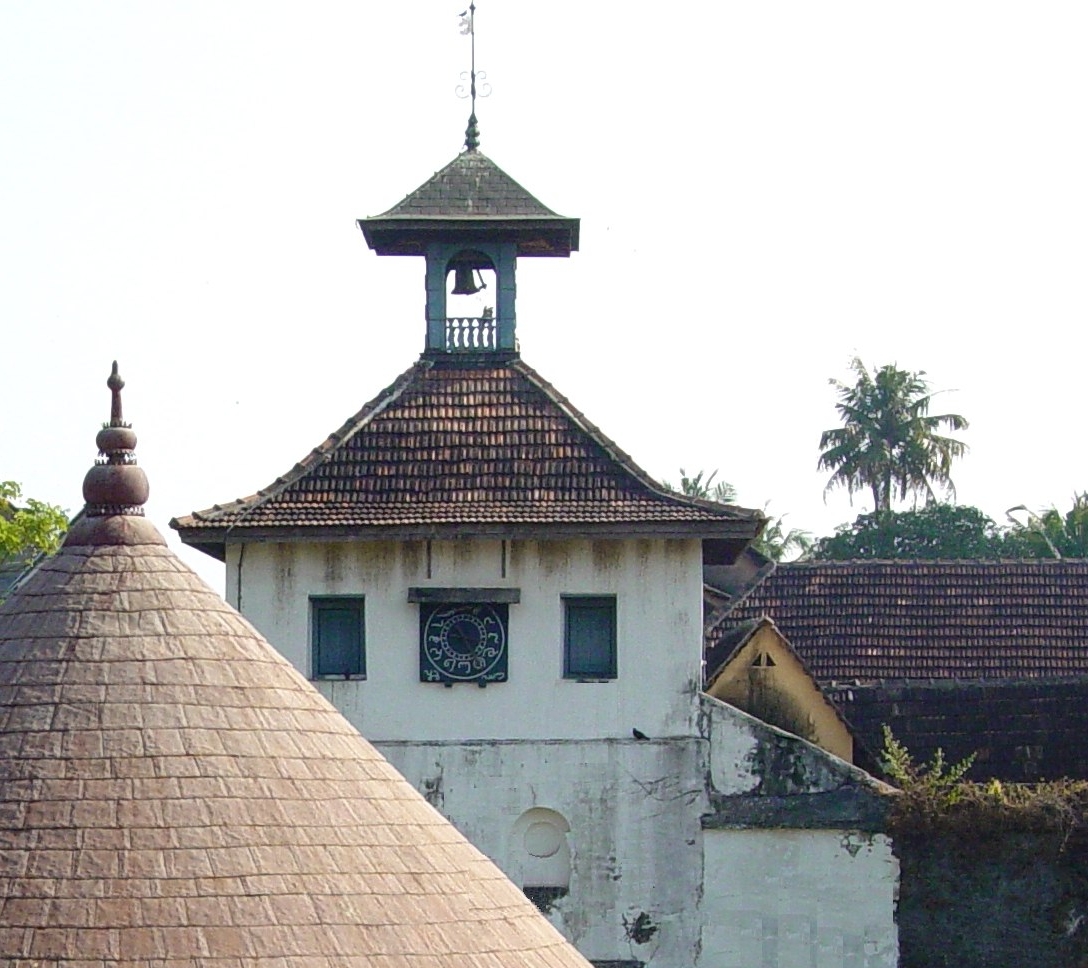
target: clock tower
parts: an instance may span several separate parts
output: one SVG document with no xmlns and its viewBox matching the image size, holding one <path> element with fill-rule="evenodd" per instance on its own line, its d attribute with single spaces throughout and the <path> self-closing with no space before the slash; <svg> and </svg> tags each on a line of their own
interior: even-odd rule
<svg viewBox="0 0 1088 968">
<path fill-rule="evenodd" d="M 578 249 L 579 221 L 552 212 L 482 153 L 474 111 L 459 155 L 391 209 L 358 222 L 369 247 L 379 256 L 416 256 L 425 262 L 425 327 L 421 357 L 276 480 L 249 496 L 173 520 L 184 542 L 227 562 L 227 596 L 411 783 L 507 874 L 592 961 L 615 968 L 714 968 L 723 963 L 767 963 L 765 951 L 796 950 L 775 968 L 800 968 L 837 949 L 854 962 L 885 968 L 894 963 L 893 864 L 885 842 L 874 842 L 855 803 L 874 798 L 852 769 L 702 693 L 704 568 L 732 565 L 766 524 L 761 511 L 676 495 L 656 480 L 520 357 L 516 324 L 516 269 L 519 258 L 565 258 Z M 833 800 L 849 786 L 833 830 L 784 830 Z M 621 389 L 637 380 L 628 362 L 613 355 L 599 362 L 599 377 Z M 779 859 L 790 877 L 764 875 Z M 874 945 L 892 955 L 868 958 Z"/>
<path fill-rule="evenodd" d="M 478 150 L 478 133 L 471 123 L 464 150 L 451 162 L 386 213 L 358 221 L 367 243 L 379 255 L 423 257 L 426 268 L 426 330 L 424 356 L 431 357 L 478 355 L 511 359 L 517 356 L 515 281 L 517 259 L 528 257 L 567 257 L 578 248 L 579 221 L 552 212 Z M 494 287 L 493 303 L 476 312 L 456 313 L 458 297 L 482 296 L 490 286 Z"/>
</svg>

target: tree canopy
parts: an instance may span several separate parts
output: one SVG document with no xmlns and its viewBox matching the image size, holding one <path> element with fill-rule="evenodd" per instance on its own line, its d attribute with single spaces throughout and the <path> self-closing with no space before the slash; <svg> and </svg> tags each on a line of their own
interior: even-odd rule
<svg viewBox="0 0 1088 968">
<path fill-rule="evenodd" d="M 759 537 L 752 542 L 753 548 L 775 561 L 802 554 L 811 546 L 812 538 L 809 532 L 797 528 L 786 529 L 784 523 L 785 515 L 773 516 L 768 514 L 766 524 Z M 737 499 L 736 490 L 731 484 L 721 481 L 713 483 L 719 471 L 715 470 L 707 474 L 703 469 L 690 476 L 682 467 L 680 473 L 681 484 L 679 489 L 667 482 L 663 482 L 664 487 L 688 496 L 724 503 L 732 503 Z M 766 512 L 770 502 L 766 502 L 763 507 Z"/>
<path fill-rule="evenodd" d="M 51 553 L 57 550 L 67 529 L 68 519 L 66 512 L 61 508 L 30 498 L 23 499 L 21 486 L 13 481 L 0 481 L 0 568 L 18 561 L 31 558 L 41 552 Z"/>
<path fill-rule="evenodd" d="M 719 503 L 731 503 L 736 500 L 736 490 L 730 483 L 723 481 L 718 481 L 715 485 L 714 480 L 718 473 L 717 469 L 707 474 L 703 469 L 690 476 L 682 467 L 680 473 L 680 484 L 679 489 L 668 482 L 663 482 L 663 486 L 670 491 L 678 492 L 686 496 L 715 501 Z"/>
<path fill-rule="evenodd" d="M 1088 491 L 1074 495 L 1071 509 L 1063 514 L 1055 506 L 1035 514 L 1022 505 L 1007 512 L 1013 525 L 1009 532 L 1009 537 L 1020 544 L 1024 557 L 1088 558 Z M 1026 511 L 1028 516 L 1025 522 L 1012 517 L 1013 511 Z"/>
<path fill-rule="evenodd" d="M 840 525 L 834 535 L 817 539 L 806 557 L 812 560 L 895 559 L 991 559 L 1022 556 L 1018 542 L 1009 540 L 1008 533 L 977 508 L 943 503 L 931 503 L 919 508 L 900 512 L 880 511 L 858 516 L 853 523 Z"/>
<path fill-rule="evenodd" d="M 953 559 L 1088 558 L 1088 491 L 1074 496 L 1073 506 L 1064 514 L 1054 507 L 1034 514 L 1022 506 L 1010 510 L 1011 526 L 1000 526 L 976 507 L 935 502 L 912 510 L 877 512 L 859 515 L 853 523 L 840 525 L 833 535 L 819 538 L 805 557 L 811 560 L 893 559 Z M 1011 517 L 1013 511 L 1027 511 L 1027 519 L 1021 521 Z"/>
<path fill-rule="evenodd" d="M 831 379 L 839 394 L 836 409 L 844 425 L 822 432 L 818 469 L 832 472 L 824 493 L 845 486 L 849 495 L 869 489 L 872 493 L 875 513 L 891 511 L 892 500 L 923 496 L 928 501 L 936 500 L 935 487 L 956 493 L 950 475 L 952 461 L 967 451 L 965 443 L 938 432 L 945 429 L 959 431 L 969 427 L 965 417 L 952 413 L 930 415 L 933 396 L 923 371 L 905 371 L 890 363 L 870 371 L 857 356 L 849 364 L 856 381 L 850 384 Z"/>
<path fill-rule="evenodd" d="M 767 514 L 767 522 L 762 532 L 752 543 L 752 547 L 772 560 L 777 561 L 791 560 L 800 556 L 805 556 L 812 546 L 813 540 L 811 533 L 799 528 L 786 528 L 784 522 L 786 514 L 776 516 Z M 769 501 L 764 506 L 765 514 L 769 506 Z"/>
</svg>

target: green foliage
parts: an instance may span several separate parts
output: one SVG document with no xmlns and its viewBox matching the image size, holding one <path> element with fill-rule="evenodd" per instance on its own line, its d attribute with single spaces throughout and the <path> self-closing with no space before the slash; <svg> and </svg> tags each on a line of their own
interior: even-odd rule
<svg viewBox="0 0 1088 968">
<path fill-rule="evenodd" d="M 60 508 L 31 498 L 23 499 L 20 485 L 13 481 L 0 481 L 0 566 L 45 552 L 52 553 L 58 549 L 67 529 L 68 519 L 66 512 Z"/>
<path fill-rule="evenodd" d="M 813 544 L 813 538 L 810 532 L 801 529 L 791 528 L 787 531 L 784 524 L 785 514 L 778 516 L 768 515 L 766 525 L 761 533 L 752 544 L 755 549 L 775 561 L 781 561 L 807 555 Z M 769 502 L 763 506 L 765 514 L 769 506 Z"/>
<path fill-rule="evenodd" d="M 947 764 L 940 749 L 927 764 L 917 765 L 905 746 L 896 739 L 887 725 L 883 728 L 884 744 L 881 760 L 884 773 L 902 792 L 890 816 L 892 835 L 905 837 L 955 834 L 962 844 L 989 845 L 999 836 L 1041 832 L 1051 834 L 1055 851 L 1060 852 L 1074 835 L 1082 837 L 1088 826 L 1088 781 L 1065 779 L 1034 784 L 1004 783 L 995 779 L 980 783 L 964 779 L 976 760 L 974 754 L 955 764 Z"/>
<path fill-rule="evenodd" d="M 1009 516 L 1014 523 L 1009 533 L 1010 543 L 1017 543 L 1021 557 L 1088 558 L 1088 492 L 1074 494 L 1072 507 L 1063 515 L 1055 506 L 1037 513 L 1028 512 L 1026 523 L 1012 517 L 1012 511 L 1028 511 L 1023 505 L 1010 509 Z"/>
<path fill-rule="evenodd" d="M 917 765 L 905 746 L 895 739 L 889 726 L 883 725 L 884 746 L 881 755 L 881 764 L 886 775 L 905 793 L 937 806 L 949 806 L 962 798 L 964 784 L 963 779 L 974 763 L 975 753 L 956 764 L 946 764 L 942 748 L 938 748 L 933 757 L 927 764 Z"/>
<path fill-rule="evenodd" d="M 775 561 L 804 554 L 812 546 L 812 535 L 807 531 L 793 528 L 786 530 L 784 523 L 784 515 L 778 517 L 767 515 L 766 525 L 760 535 L 752 544 L 755 549 Z M 679 489 L 667 481 L 661 483 L 667 490 L 681 493 L 687 496 L 728 504 L 736 501 L 737 495 L 734 487 L 726 482 L 713 482 L 719 471 L 715 470 L 707 474 L 703 469 L 690 476 L 682 467 L 680 473 L 681 480 Z M 769 505 L 768 501 L 764 506 L 764 512 Z"/>
<path fill-rule="evenodd" d="M 907 559 L 996 559 L 1022 556 L 1020 539 L 1013 539 L 990 518 L 975 507 L 937 503 L 932 503 L 913 510 L 875 512 L 858 516 L 852 524 L 839 525 L 834 535 L 817 539 L 806 557 L 812 560 Z"/>
<path fill-rule="evenodd" d="M 893 499 L 923 496 L 929 501 L 935 500 L 934 484 L 955 495 L 950 475 L 952 461 L 966 452 L 966 444 L 937 432 L 945 428 L 956 431 L 966 429 L 969 421 L 957 414 L 929 415 L 933 397 L 923 371 L 909 372 L 888 364 L 870 372 L 857 356 L 849 364 L 856 379 L 853 385 L 831 380 L 838 393 L 837 409 L 843 426 L 822 432 L 818 469 L 832 472 L 824 493 L 844 486 L 852 499 L 854 492 L 871 490 L 875 511 L 890 511 Z"/>
<path fill-rule="evenodd" d="M 736 501 L 736 492 L 734 487 L 729 483 L 721 481 L 713 483 L 719 471 L 715 470 L 707 474 L 703 469 L 690 476 L 682 467 L 680 471 L 681 479 L 679 489 L 668 482 L 662 482 L 662 486 L 671 491 L 680 493 L 686 496 L 728 504 Z"/>
</svg>

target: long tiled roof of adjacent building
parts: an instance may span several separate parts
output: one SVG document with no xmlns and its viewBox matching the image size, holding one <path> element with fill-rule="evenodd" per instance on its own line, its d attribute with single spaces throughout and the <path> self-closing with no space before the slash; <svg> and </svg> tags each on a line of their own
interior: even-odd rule
<svg viewBox="0 0 1088 968">
<path fill-rule="evenodd" d="M 588 968 L 587 964 L 510 881 L 417 793 L 255 629 L 178 560 L 142 513 L 147 481 L 131 459 L 135 436 L 119 417 L 98 436 L 108 461 L 92 469 L 84 486 L 89 514 L 74 526 L 64 545 L 0 609 L 0 963 L 65 968 L 182 968 Z"/>
<path fill-rule="evenodd" d="M 186 542 L 216 553 L 227 536 L 351 534 L 355 536 L 437 537 L 470 534 L 511 536 L 602 535 L 695 536 L 738 541 L 738 551 L 762 524 L 763 516 L 756 511 L 687 498 L 665 491 L 532 369 L 519 360 L 507 362 L 422 359 L 289 471 L 255 495 L 171 521 Z"/>
<path fill-rule="evenodd" d="M 855 762 L 866 769 L 880 771 L 879 754 L 883 746 L 883 728 L 886 724 L 919 764 L 930 761 L 940 748 L 947 763 L 956 763 L 974 754 L 975 760 L 967 779 L 1030 782 L 1062 778 L 1088 779 L 1088 676 L 995 680 L 913 680 L 834 688 L 830 692 L 856 735 Z"/>
<path fill-rule="evenodd" d="M 767 615 L 772 618 L 819 680 L 940 679 L 1011 678 L 1088 675 L 1088 560 L 1030 560 L 1026 561 L 861 561 L 782 564 L 723 618 L 724 626 Z"/>
</svg>

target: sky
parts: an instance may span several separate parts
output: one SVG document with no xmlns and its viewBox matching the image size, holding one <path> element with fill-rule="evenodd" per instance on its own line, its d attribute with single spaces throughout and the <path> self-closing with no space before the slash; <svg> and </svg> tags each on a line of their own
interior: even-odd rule
<svg viewBox="0 0 1088 968">
<path fill-rule="evenodd" d="M 824 494 L 826 474 L 816 471 L 820 431 L 837 424 L 832 377 L 846 379 L 850 358 L 927 372 L 939 410 L 965 414 L 970 452 L 953 470 L 959 498 L 1002 522 L 1009 506 L 1066 506 L 1088 484 L 1082 436 L 1088 248 L 1088 7 L 1081 2 L 856 2 L 535 4 L 480 0 L 476 16 L 477 63 L 492 91 L 477 103 L 482 151 L 554 211 L 581 219 L 581 248 L 568 260 L 522 260 L 518 270 L 518 331 L 523 357 L 653 476 L 677 481 L 680 469 L 713 471 L 736 487 L 741 504 L 787 513 L 786 524 L 824 535 L 872 506 L 864 495 Z M 384 212 L 457 155 L 469 108 L 455 93 L 470 50 L 458 27 L 459 2 L 79 2 L 0 2 L 0 478 L 22 482 L 25 494 L 75 510 L 110 398 L 104 384 L 114 358 L 127 382 L 124 412 L 139 434 L 138 456 L 152 483 L 147 513 L 178 549 L 169 518 L 252 493 L 283 473 L 416 360 L 423 338 L 423 260 L 374 256 L 354 220 Z M 180 548 L 182 557 L 222 590 L 222 566 L 200 553 Z"/>
</svg>

